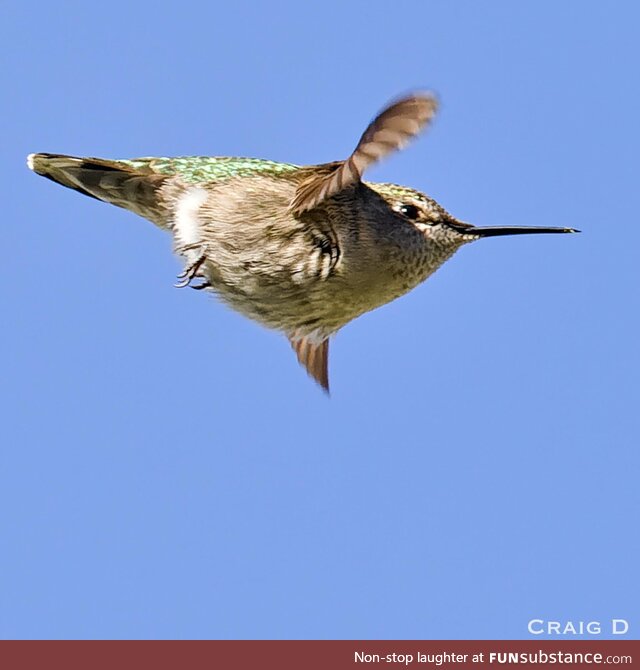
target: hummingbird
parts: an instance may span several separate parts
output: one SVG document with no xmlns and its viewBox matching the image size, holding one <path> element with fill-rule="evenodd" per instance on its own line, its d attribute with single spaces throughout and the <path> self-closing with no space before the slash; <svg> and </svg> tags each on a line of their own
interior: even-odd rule
<svg viewBox="0 0 640 670">
<path fill-rule="evenodd" d="M 327 393 L 329 389 L 328 360 L 330 338 L 354 318 L 398 298 L 426 280 L 463 245 L 484 238 L 509 235 L 580 232 L 572 228 L 504 226 L 479 227 L 458 220 L 428 195 L 407 186 L 363 181 L 365 171 L 387 155 L 402 148 L 431 122 L 438 108 L 437 98 L 429 92 L 416 92 L 393 101 L 370 122 L 350 156 L 344 160 L 306 166 L 253 158 L 196 156 L 167 158 L 156 157 L 116 160 L 45 153 L 29 154 L 28 166 L 38 174 L 85 195 L 130 210 L 172 234 L 174 251 L 185 261 L 176 285 L 214 293 L 220 300 L 247 317 L 284 334 L 307 372 Z"/>
</svg>

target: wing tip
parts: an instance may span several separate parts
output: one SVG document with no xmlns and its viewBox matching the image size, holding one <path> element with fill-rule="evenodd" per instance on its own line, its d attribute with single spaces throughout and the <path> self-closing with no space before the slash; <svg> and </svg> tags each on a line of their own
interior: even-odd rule
<svg viewBox="0 0 640 670">
<path fill-rule="evenodd" d="M 348 187 L 361 181 L 362 175 L 368 167 L 376 163 L 390 153 L 402 149 L 430 123 L 438 110 L 439 104 L 438 96 L 429 90 L 415 90 L 399 96 L 387 104 L 368 125 L 361 137 L 355 149 L 347 159 L 330 164 L 332 168 L 329 173 L 320 173 L 313 175 L 306 181 L 299 185 L 296 193 L 289 206 L 289 211 L 295 216 L 299 216 Z M 398 125 L 398 118 L 402 123 Z"/>
<path fill-rule="evenodd" d="M 381 114 L 390 109 L 402 104 L 417 103 L 424 104 L 428 109 L 431 114 L 435 114 L 438 110 L 440 106 L 440 97 L 435 91 L 425 88 L 423 89 L 415 89 L 409 90 L 391 99 L 379 114 Z"/>
<path fill-rule="evenodd" d="M 330 397 L 330 390 L 328 370 L 328 362 L 329 340 L 325 339 L 319 342 L 315 342 L 306 337 L 298 338 L 289 337 L 289 341 L 296 354 L 298 361 L 306 370 L 309 375 L 323 390 L 326 395 Z"/>
</svg>

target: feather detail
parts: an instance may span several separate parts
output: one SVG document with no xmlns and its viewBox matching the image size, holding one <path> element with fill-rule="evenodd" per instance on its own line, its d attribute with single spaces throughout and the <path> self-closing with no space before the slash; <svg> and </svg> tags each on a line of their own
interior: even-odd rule
<svg viewBox="0 0 640 670">
<path fill-rule="evenodd" d="M 163 206 L 158 197 L 158 191 L 167 178 L 163 175 L 155 174 L 146 166 L 135 168 L 122 161 L 80 157 L 57 154 L 38 153 L 28 156 L 28 166 L 38 174 L 69 188 L 91 197 L 128 209 L 159 224 L 163 213 Z"/>
<path fill-rule="evenodd" d="M 290 206 L 291 210 L 298 215 L 315 207 L 323 201 L 348 187 L 358 183 L 366 170 L 387 155 L 402 148 L 428 124 L 434 116 L 438 106 L 436 98 L 432 94 L 422 93 L 403 98 L 391 104 L 376 117 L 368 126 L 350 157 L 344 161 L 337 162 L 328 166 L 329 172 L 324 171 L 319 175 L 315 175 L 301 184 Z"/>
<path fill-rule="evenodd" d="M 319 342 L 314 341 L 310 338 L 306 337 L 293 339 L 295 338 L 289 338 L 292 347 L 296 353 L 299 363 L 305 367 L 309 375 L 324 389 L 327 394 L 329 393 L 328 362 L 329 340 L 325 339 Z"/>
</svg>

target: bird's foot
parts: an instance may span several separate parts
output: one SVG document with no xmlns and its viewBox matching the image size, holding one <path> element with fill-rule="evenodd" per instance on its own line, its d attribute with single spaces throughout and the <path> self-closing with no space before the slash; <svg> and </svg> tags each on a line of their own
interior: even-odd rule
<svg viewBox="0 0 640 670">
<path fill-rule="evenodd" d="M 182 288 L 191 285 L 192 280 L 197 276 L 201 267 L 207 258 L 206 253 L 206 247 L 199 247 L 199 253 L 196 259 L 187 266 L 184 271 L 177 275 L 178 282 L 173 285 L 177 288 Z M 190 287 L 199 290 L 210 286 L 209 282 L 205 281 L 203 284 L 192 286 Z M 181 249 L 181 251 L 189 251 L 198 248 L 194 245 Z"/>
<path fill-rule="evenodd" d="M 211 288 L 211 283 L 207 281 L 204 281 L 203 283 L 196 285 L 190 285 L 190 289 L 191 288 L 195 290 L 201 290 Z"/>
</svg>

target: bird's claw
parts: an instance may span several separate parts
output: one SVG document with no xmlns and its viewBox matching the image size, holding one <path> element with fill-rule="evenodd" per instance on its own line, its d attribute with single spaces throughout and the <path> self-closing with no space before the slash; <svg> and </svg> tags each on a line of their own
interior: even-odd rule
<svg viewBox="0 0 640 670">
<path fill-rule="evenodd" d="M 194 279 L 206 259 L 206 249 L 202 248 L 196 260 L 188 265 L 183 272 L 177 275 L 178 282 L 173 285 L 177 288 L 182 288 L 190 285 L 192 280 Z M 199 289 L 206 288 L 210 283 L 206 282 L 197 286 L 192 286 L 192 288 Z"/>
</svg>

